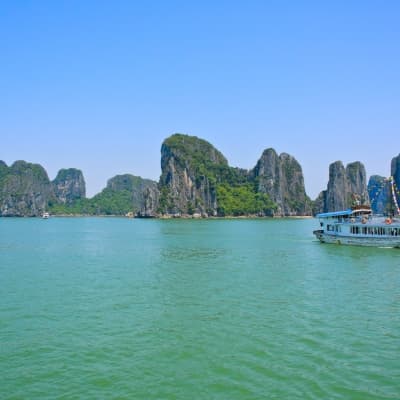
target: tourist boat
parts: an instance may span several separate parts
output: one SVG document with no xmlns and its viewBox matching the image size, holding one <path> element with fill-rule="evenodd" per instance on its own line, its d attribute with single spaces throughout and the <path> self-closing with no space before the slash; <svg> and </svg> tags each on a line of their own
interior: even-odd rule
<svg viewBox="0 0 400 400">
<path fill-rule="evenodd" d="M 388 216 L 381 216 L 373 215 L 370 206 L 362 205 L 358 205 L 343 211 L 321 213 L 316 216 L 320 221 L 320 229 L 313 231 L 314 235 L 323 243 L 331 243 L 351 245 L 382 247 L 391 247 L 400 248 L 400 217 Z M 397 200 L 394 180 L 391 176 L 387 181 L 391 184 L 391 191 L 394 207 L 398 215 L 400 215 L 400 209 Z"/>
<path fill-rule="evenodd" d="M 50 215 L 49 214 L 48 212 L 44 212 L 42 215 L 43 220 L 44 219 L 48 219 Z"/>
<path fill-rule="evenodd" d="M 320 221 L 320 229 L 314 231 L 315 236 L 323 243 L 331 243 L 351 245 L 371 246 L 380 247 L 395 247 L 400 248 L 400 219 L 392 217 L 373 216 L 370 206 L 356 206 L 347 210 L 334 212 L 322 213 L 317 215 Z"/>
</svg>

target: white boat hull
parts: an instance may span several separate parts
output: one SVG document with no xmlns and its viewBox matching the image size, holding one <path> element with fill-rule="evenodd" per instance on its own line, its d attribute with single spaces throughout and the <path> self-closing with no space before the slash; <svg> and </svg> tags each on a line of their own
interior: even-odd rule
<svg viewBox="0 0 400 400">
<path fill-rule="evenodd" d="M 352 245 L 374 247 L 383 247 L 400 248 L 400 237 L 392 237 L 384 236 L 380 237 L 362 236 L 361 235 L 355 236 L 349 236 L 332 234 L 318 230 L 314 232 L 315 236 L 319 239 L 321 243 L 339 244 L 348 245 Z"/>
</svg>

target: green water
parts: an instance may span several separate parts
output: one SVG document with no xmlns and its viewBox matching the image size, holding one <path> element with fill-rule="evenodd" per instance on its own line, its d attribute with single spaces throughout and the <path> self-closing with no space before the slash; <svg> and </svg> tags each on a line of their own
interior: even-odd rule
<svg viewBox="0 0 400 400">
<path fill-rule="evenodd" d="M 373 249 L 319 244 L 311 234 L 318 224 L 313 220 L 136 220 L 109 218 L 1 219 L 0 224 L 0 399 L 7 399 L 314 399 L 400 399 L 400 251 L 393 249 Z"/>
</svg>

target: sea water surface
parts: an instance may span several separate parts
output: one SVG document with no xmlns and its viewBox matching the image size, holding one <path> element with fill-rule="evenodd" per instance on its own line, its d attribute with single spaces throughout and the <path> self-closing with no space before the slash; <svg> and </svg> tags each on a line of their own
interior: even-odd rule
<svg viewBox="0 0 400 400">
<path fill-rule="evenodd" d="M 235 220 L 147 220 L 108 218 L 76 218 L 22 219 L 0 218 L 0 399 L 361 399 L 400 399 L 400 250 L 322 245 L 313 238 L 312 231 L 318 225 L 316 220 L 275 219 Z"/>
</svg>

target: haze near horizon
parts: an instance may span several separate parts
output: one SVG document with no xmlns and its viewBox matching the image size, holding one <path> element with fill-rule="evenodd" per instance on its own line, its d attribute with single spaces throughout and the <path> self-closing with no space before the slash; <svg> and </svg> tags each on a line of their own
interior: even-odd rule
<svg viewBox="0 0 400 400">
<path fill-rule="evenodd" d="M 9 164 L 19 159 L 42 164 L 53 180 L 59 169 L 73 167 L 82 169 L 86 180 L 88 197 L 99 192 L 113 175 L 127 173 L 158 180 L 160 173 L 160 146 L 165 138 L 176 132 L 197 136 L 208 141 L 224 154 L 230 165 L 249 169 L 254 167 L 265 148 L 273 147 L 278 153 L 286 152 L 294 156 L 302 166 L 308 195 L 313 199 L 327 186 L 329 164 L 337 160 L 347 163 L 360 160 L 365 166 L 368 174 L 390 175 L 390 160 L 399 153 L 397 134 L 400 123 L 400 86 L 399 81 L 400 61 L 399 2 L 390 1 L 380 4 L 371 1 L 324 4 L 316 2 L 252 2 L 248 4 L 224 1 L 195 3 L 174 1 L 139 4 L 135 2 L 50 2 L 16 1 L 0 5 L 0 49 L 4 60 L 0 64 L 1 108 L 0 131 L 2 142 L 0 158 Z"/>
</svg>

